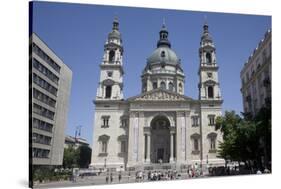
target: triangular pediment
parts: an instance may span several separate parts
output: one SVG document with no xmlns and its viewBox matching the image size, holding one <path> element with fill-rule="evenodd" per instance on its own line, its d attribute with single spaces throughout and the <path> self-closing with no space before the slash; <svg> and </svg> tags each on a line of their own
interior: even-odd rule
<svg viewBox="0 0 281 189">
<path fill-rule="evenodd" d="M 203 83 L 206 85 L 212 86 L 217 84 L 218 83 L 212 80 L 208 80 Z"/>
<path fill-rule="evenodd" d="M 131 101 L 181 101 L 192 100 L 192 99 L 183 95 L 181 95 L 177 93 L 165 90 L 159 89 L 155 89 L 141 94 L 137 96 L 129 98 L 128 100 Z"/>
</svg>

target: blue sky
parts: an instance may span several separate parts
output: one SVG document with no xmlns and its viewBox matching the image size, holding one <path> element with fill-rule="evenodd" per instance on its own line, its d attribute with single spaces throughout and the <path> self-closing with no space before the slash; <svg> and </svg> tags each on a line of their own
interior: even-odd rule
<svg viewBox="0 0 281 189">
<path fill-rule="evenodd" d="M 141 90 L 141 82 L 140 75 L 146 63 L 146 59 L 156 47 L 160 29 L 164 17 L 169 33 L 169 38 L 173 49 L 181 60 L 186 77 L 185 88 L 185 95 L 196 99 L 198 95 L 198 74 L 199 58 L 198 51 L 204 18 L 207 17 L 207 22 L 217 50 L 217 62 L 219 66 L 219 77 L 223 99 L 223 111 L 228 110 L 242 111 L 242 99 L 240 91 L 240 71 L 248 58 L 264 35 L 267 29 L 271 29 L 271 16 L 265 16 L 184 11 L 105 6 L 40 2 L 35 2 L 33 13 L 33 30 L 71 69 L 73 73 L 72 85 L 66 134 L 74 135 L 76 126 L 82 125 L 81 136 L 87 139 L 90 144 L 92 143 L 94 112 L 94 106 L 92 102 L 95 97 L 99 78 L 99 67 L 103 54 L 103 47 L 108 34 L 111 30 L 114 16 L 118 16 L 124 47 L 124 94 L 126 98 L 139 94 Z"/>
</svg>

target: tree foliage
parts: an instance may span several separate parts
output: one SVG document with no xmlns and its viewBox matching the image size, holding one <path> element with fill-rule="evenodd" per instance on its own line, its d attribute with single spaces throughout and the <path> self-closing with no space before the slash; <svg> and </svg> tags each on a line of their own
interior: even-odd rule
<svg viewBox="0 0 281 189">
<path fill-rule="evenodd" d="M 227 161 L 234 161 L 243 162 L 251 164 L 255 164 L 256 166 L 261 167 L 262 162 L 261 157 L 264 157 L 263 163 L 265 167 L 268 167 L 268 159 L 271 159 L 271 108 L 262 108 L 254 118 L 250 115 L 246 115 L 242 118 L 233 111 L 226 111 L 224 116 L 218 117 L 216 120 L 216 129 L 220 130 L 223 134 L 223 142 L 219 144 L 219 149 L 218 151 L 219 157 L 223 158 Z"/>
<path fill-rule="evenodd" d="M 76 168 L 74 167 L 83 168 L 87 168 L 90 162 L 91 158 L 91 148 L 87 146 L 83 145 L 81 146 L 80 146 L 76 149 L 73 147 L 66 148 L 64 151 L 63 163 L 63 167 L 66 168 Z"/>
<path fill-rule="evenodd" d="M 78 151 L 74 148 L 72 147 L 68 147 L 70 148 L 65 148 L 64 150 L 63 163 L 63 167 L 66 168 L 72 168 L 77 167 L 78 163 L 78 159 L 79 155 Z"/>
<path fill-rule="evenodd" d="M 78 148 L 79 153 L 78 166 L 81 168 L 88 168 L 89 165 L 91 160 L 91 153 L 92 151 L 90 147 L 83 145 Z"/>
</svg>

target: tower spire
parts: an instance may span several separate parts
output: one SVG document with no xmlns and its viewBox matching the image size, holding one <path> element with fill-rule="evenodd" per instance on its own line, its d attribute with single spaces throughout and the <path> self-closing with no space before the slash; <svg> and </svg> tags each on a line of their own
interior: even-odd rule
<svg viewBox="0 0 281 189">
<path fill-rule="evenodd" d="M 114 19 L 113 23 L 113 27 L 112 30 L 117 30 L 118 32 L 119 28 L 119 22 L 117 16 L 115 16 Z"/>
<path fill-rule="evenodd" d="M 204 19 L 204 23 L 203 27 L 204 33 L 208 33 L 209 31 L 208 30 L 208 26 L 209 28 L 207 21 L 207 17 L 205 14 Z"/>
<path fill-rule="evenodd" d="M 207 17 L 205 14 L 204 18 L 203 33 L 201 39 L 201 41 L 202 43 L 207 42 L 211 42 L 212 44 L 213 39 L 212 41 L 212 37 L 210 33 L 209 32 L 209 27 L 207 21 Z"/>
<path fill-rule="evenodd" d="M 113 26 L 112 30 L 109 34 L 104 46 L 104 53 L 103 58 L 100 69 L 100 83 L 97 91 L 96 100 L 118 100 L 123 99 L 123 73 L 124 75 L 123 66 L 123 47 L 122 43 L 121 34 L 118 27 L 119 22 L 116 16 L 113 21 Z"/>
<path fill-rule="evenodd" d="M 163 18 L 163 22 L 162 27 L 159 33 L 160 39 L 158 40 L 157 47 L 162 46 L 166 46 L 171 47 L 171 45 L 168 39 L 168 31 L 166 27 L 165 18 Z"/>
</svg>

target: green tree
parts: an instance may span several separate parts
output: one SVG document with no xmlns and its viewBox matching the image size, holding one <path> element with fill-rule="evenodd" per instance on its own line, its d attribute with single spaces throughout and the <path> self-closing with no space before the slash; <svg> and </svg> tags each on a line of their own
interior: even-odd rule
<svg viewBox="0 0 281 189">
<path fill-rule="evenodd" d="M 92 151 L 90 147 L 85 145 L 80 146 L 78 149 L 77 149 L 79 153 L 78 164 L 79 167 L 82 168 L 88 168 L 89 165 L 91 160 L 91 153 Z"/>
<path fill-rule="evenodd" d="M 226 111 L 224 116 L 218 117 L 216 120 L 216 127 L 217 131 L 219 129 L 223 134 L 223 142 L 219 144 L 219 149 L 218 151 L 219 157 L 223 158 L 227 161 L 241 161 L 241 157 L 240 148 L 241 148 L 239 140 L 241 138 L 239 135 L 239 128 L 241 124 L 242 118 L 238 115 L 236 115 L 234 111 L 230 111 L 230 112 Z"/>
<path fill-rule="evenodd" d="M 269 103 L 268 105 L 260 109 L 260 110 L 254 118 L 255 123 L 256 121 L 257 127 L 257 133 L 259 138 L 259 142 L 262 156 L 264 157 L 264 167 L 267 168 L 271 168 L 270 164 L 269 163 L 271 159 L 271 146 L 272 134 L 271 129 L 272 131 L 271 122 L 271 106 Z"/>
<path fill-rule="evenodd" d="M 63 163 L 63 167 L 66 168 L 73 168 L 78 166 L 79 152 L 79 151 L 72 147 L 68 147 L 70 148 L 65 148 L 64 150 Z"/>
<path fill-rule="evenodd" d="M 271 107 L 267 107 L 261 109 L 255 117 L 244 113 L 244 118 L 242 118 L 233 111 L 226 111 L 224 116 L 218 117 L 216 120 L 216 129 L 219 129 L 223 134 L 223 142 L 219 144 L 219 149 L 218 151 L 219 157 L 223 158 L 227 161 L 233 161 L 244 162 L 250 167 L 253 165 L 260 168 L 262 167 L 262 163 L 261 158 L 263 155 L 265 167 L 270 168 L 268 165 L 268 159 L 271 159 Z"/>
</svg>

